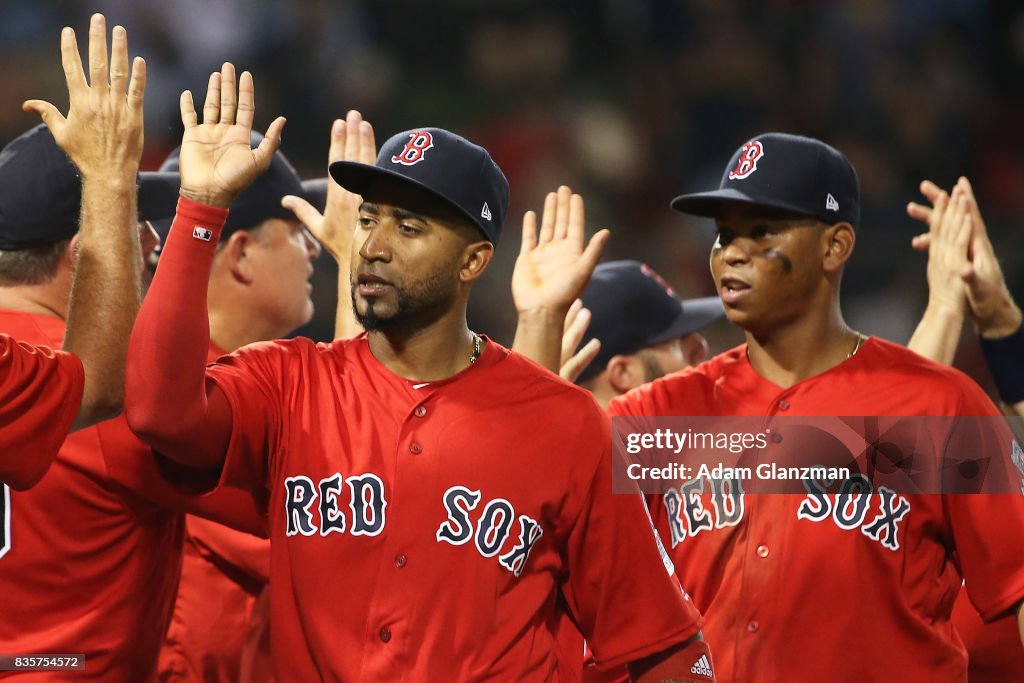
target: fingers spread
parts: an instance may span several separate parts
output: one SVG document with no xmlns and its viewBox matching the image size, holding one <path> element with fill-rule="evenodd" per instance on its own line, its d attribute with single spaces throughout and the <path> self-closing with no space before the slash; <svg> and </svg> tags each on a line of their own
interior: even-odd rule
<svg viewBox="0 0 1024 683">
<path fill-rule="evenodd" d="M 220 106 L 219 123 L 234 124 L 236 120 L 237 104 L 236 85 L 235 70 L 233 64 L 229 62 L 225 62 L 222 67 L 220 82 Z"/>
<path fill-rule="evenodd" d="M 112 91 L 119 94 L 125 92 L 128 79 L 128 58 L 127 37 L 125 29 L 121 26 L 115 26 L 112 33 L 112 43 L 110 67 L 110 84 Z"/>
<path fill-rule="evenodd" d="M 534 211 L 527 211 L 524 215 L 522 227 L 522 237 L 520 254 L 526 254 L 533 250 L 537 245 L 537 237 L 536 214 Z"/>
<path fill-rule="evenodd" d="M 193 99 L 191 91 L 186 90 L 182 92 L 179 101 L 179 105 L 182 122 L 185 129 L 188 129 L 198 125 L 197 114 L 194 108 Z"/>
<path fill-rule="evenodd" d="M 106 31 L 105 17 L 101 14 L 94 14 L 91 19 L 89 33 L 89 45 L 90 83 L 93 89 L 102 92 L 109 91 Z"/>
<path fill-rule="evenodd" d="M 53 104 L 42 100 L 28 100 L 22 104 L 23 111 L 30 112 L 34 112 L 40 116 L 43 121 L 57 140 L 61 138 L 61 132 L 66 119 Z"/>
<path fill-rule="evenodd" d="M 269 167 L 272 158 L 274 154 L 280 146 L 283 129 L 286 122 L 285 117 L 279 117 L 270 124 L 263 139 L 254 153 L 260 168 L 265 169 Z"/>
<path fill-rule="evenodd" d="M 254 85 L 252 76 L 250 72 L 246 71 L 242 73 L 239 82 L 239 89 L 237 105 L 237 114 L 235 119 L 237 123 L 251 130 L 254 120 Z M 224 114 L 222 105 L 222 122 L 224 122 Z M 223 102 L 223 90 L 222 92 L 222 104 Z M 233 80 L 232 82 L 232 93 L 233 91 Z"/>
<path fill-rule="evenodd" d="M 203 110 L 203 123 L 218 123 L 220 119 L 220 104 L 221 74 L 217 72 L 212 73 L 208 82 L 207 93 Z"/>
<path fill-rule="evenodd" d="M 128 86 L 128 103 L 130 107 L 141 114 L 142 110 L 147 79 L 146 63 L 142 57 L 135 57 L 132 64 L 131 79 Z"/>
<path fill-rule="evenodd" d="M 61 32 L 61 59 L 69 94 L 72 101 L 85 92 L 88 87 L 83 68 L 75 33 L 72 28 L 66 27 Z"/>
</svg>

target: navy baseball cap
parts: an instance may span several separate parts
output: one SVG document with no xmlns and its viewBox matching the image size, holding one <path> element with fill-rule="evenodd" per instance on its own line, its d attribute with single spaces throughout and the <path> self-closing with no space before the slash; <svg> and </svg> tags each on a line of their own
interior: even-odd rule
<svg viewBox="0 0 1024 683">
<path fill-rule="evenodd" d="M 381 148 L 375 165 L 344 161 L 333 162 L 328 172 L 341 186 L 369 201 L 385 200 L 396 190 L 417 189 L 451 207 L 477 227 L 490 242 L 498 244 L 502 223 L 508 208 L 509 186 L 506 177 L 485 149 L 449 131 L 437 128 L 421 128 L 400 133 L 387 140 Z"/>
<path fill-rule="evenodd" d="M 846 222 L 857 229 L 860 217 L 860 197 L 857 175 L 851 163 L 841 152 L 819 140 L 807 137 L 781 133 L 764 133 L 747 142 L 735 152 L 725 170 L 718 190 L 682 195 L 671 201 L 671 207 L 683 213 L 711 217 L 718 216 L 724 202 L 742 203 L 772 208 L 813 217 L 830 224 Z"/>
<path fill-rule="evenodd" d="M 81 178 L 76 168 L 64 151 L 58 146 L 48 128 L 40 124 L 16 138 L 0 151 L 0 250 L 15 250 L 62 241 L 77 233 L 81 207 Z M 177 173 L 139 173 L 137 207 L 140 220 L 154 220 L 173 215 L 180 184 Z"/>
<path fill-rule="evenodd" d="M 295 169 L 279 149 L 273 156 L 269 167 L 235 198 L 230 207 L 228 217 L 221 234 L 222 241 L 238 230 L 252 228 L 271 218 L 294 219 L 295 215 L 281 205 L 281 199 L 288 194 L 305 198 L 322 211 L 323 203 L 318 203 L 316 196 L 308 196 L 303 184 Z M 178 171 L 180 147 L 172 151 L 160 167 L 161 171 Z M 155 228 L 162 239 L 166 239 L 172 220 L 154 222 Z M 258 147 L 264 136 L 254 130 L 251 134 L 251 147 Z M 326 179 L 324 179 L 321 198 L 326 196 Z M 174 212 L 172 205 L 171 217 Z"/>
<path fill-rule="evenodd" d="M 668 284 L 650 267 L 638 261 L 625 260 L 604 263 L 597 266 L 586 289 L 581 296 L 584 306 L 591 311 L 592 317 L 583 344 L 594 338 L 600 339 L 601 347 L 597 356 L 580 374 L 578 381 L 586 381 L 601 373 L 613 356 L 633 354 L 643 349 L 685 336 L 702 328 L 724 316 L 724 310 L 719 297 L 711 297 L 682 300 Z"/>
</svg>

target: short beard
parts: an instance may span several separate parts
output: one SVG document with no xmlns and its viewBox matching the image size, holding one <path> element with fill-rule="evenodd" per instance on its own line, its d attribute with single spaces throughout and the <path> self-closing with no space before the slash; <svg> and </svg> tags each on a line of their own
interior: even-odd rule
<svg viewBox="0 0 1024 683">
<path fill-rule="evenodd" d="M 649 383 L 664 376 L 666 373 L 662 365 L 654 353 L 648 349 L 642 349 L 637 354 L 642 364 L 645 375 L 645 383 Z"/>
<path fill-rule="evenodd" d="M 372 302 L 368 301 L 365 313 L 359 313 L 356 293 L 357 285 L 351 286 L 352 309 L 357 320 L 366 332 L 376 331 L 386 333 L 407 334 L 423 329 L 437 320 L 450 310 L 455 299 L 455 288 L 453 283 L 446 280 L 444 276 L 452 272 L 448 269 L 440 269 L 421 284 L 405 289 L 394 286 L 397 302 L 396 310 L 390 315 L 382 317 L 374 312 Z"/>
</svg>

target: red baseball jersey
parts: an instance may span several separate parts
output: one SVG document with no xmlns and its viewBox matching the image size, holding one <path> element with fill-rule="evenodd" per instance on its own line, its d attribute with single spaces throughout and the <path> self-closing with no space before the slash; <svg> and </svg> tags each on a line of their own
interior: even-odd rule
<svg viewBox="0 0 1024 683">
<path fill-rule="evenodd" d="M 1017 495 L 902 495 L 886 488 L 839 503 L 837 495 L 751 494 L 710 486 L 671 490 L 664 496 L 649 496 L 650 510 L 686 585 L 706 619 L 704 634 L 714 651 L 718 681 L 965 681 L 967 665 L 964 649 L 949 619 L 953 603 L 964 582 L 971 601 L 987 620 L 1005 614 L 1024 598 L 1024 557 L 1018 544 L 1024 535 L 1024 497 Z M 616 415 L 751 416 L 817 415 L 858 416 L 983 416 L 1000 414 L 976 384 L 960 372 L 926 360 L 903 347 L 871 337 L 856 355 L 826 372 L 784 389 L 760 377 L 748 362 L 745 344 L 699 366 L 655 381 L 611 402 L 610 411 Z M 1010 457 L 1017 446 L 1009 430 L 978 435 L 993 464 L 1020 481 Z"/>
<path fill-rule="evenodd" d="M 19 680 L 63 682 L 69 680 L 135 683 L 155 680 L 157 655 L 171 616 L 179 576 L 185 510 L 205 513 L 238 527 L 260 532 L 263 522 L 248 496 L 239 491 L 225 490 L 201 499 L 189 499 L 167 480 L 177 480 L 129 430 L 123 417 L 69 435 L 46 477 L 30 491 L 8 493 L 9 511 L 0 561 L 0 652 L 7 654 L 85 653 L 85 670 L 28 673 L 0 672 L 0 679 L 18 674 Z M 64 335 L 63 323 L 55 318 L 0 311 L 0 327 L 31 343 L 58 344 Z"/>
<path fill-rule="evenodd" d="M 987 624 L 983 622 L 977 611 L 967 598 L 965 593 L 960 593 L 953 609 L 953 622 L 967 650 L 968 658 L 968 679 L 970 683 L 1001 683 L 1024 681 L 1024 647 L 1022 643 L 1016 613 L 1012 613 Z"/>
<path fill-rule="evenodd" d="M 373 357 L 365 334 L 354 339 L 319 345 L 304 339 L 251 345 L 209 367 L 207 373 L 228 399 L 232 412 L 232 435 L 221 482 L 246 486 L 267 506 L 271 535 L 271 640 L 279 680 L 452 681 L 561 681 L 555 630 L 564 605 L 591 643 L 600 664 L 615 665 L 642 658 L 693 636 L 702 620 L 677 583 L 671 562 L 659 547 L 641 496 L 612 494 L 610 424 L 589 395 L 490 341 L 478 362 L 448 380 L 418 384 L 397 377 Z"/>
<path fill-rule="evenodd" d="M 169 628 L 159 656 L 159 676 L 161 683 L 174 683 L 190 681 L 236 683 L 240 680 L 241 660 L 252 623 L 254 603 L 269 581 L 270 541 L 193 515 L 187 515 L 180 582 Z M 214 361 L 225 352 L 211 343 L 207 360 Z"/>
<path fill-rule="evenodd" d="M 0 334 L 0 487 L 6 492 L 6 484 L 19 491 L 31 487 L 44 475 L 69 431 L 80 406 L 84 387 L 84 372 L 80 360 L 72 354 L 14 340 L 6 334 Z M 60 321 L 55 318 L 39 318 L 23 313 L 10 312 L 7 320 L 16 321 L 9 327 L 3 327 L 8 332 L 28 328 L 32 339 L 53 338 L 46 333 L 51 319 L 62 328 Z M 61 345 L 63 339 L 59 338 L 53 342 L 55 349 Z M 0 519 L 0 529 L 5 526 L 4 520 Z M 0 555 L 4 547 L 0 539 Z M 0 504 L 0 516 L 4 508 Z"/>
</svg>

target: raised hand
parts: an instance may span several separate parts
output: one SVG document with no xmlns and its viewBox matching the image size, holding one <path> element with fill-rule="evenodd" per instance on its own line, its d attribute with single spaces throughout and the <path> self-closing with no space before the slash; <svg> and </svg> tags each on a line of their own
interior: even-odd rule
<svg viewBox="0 0 1024 683">
<path fill-rule="evenodd" d="M 585 335 L 591 319 L 590 310 L 583 307 L 582 300 L 577 299 L 571 306 L 566 316 L 562 340 L 561 355 L 559 374 L 562 378 L 570 382 L 574 382 L 582 372 L 596 357 L 600 350 L 601 345 L 600 340 L 595 337 L 577 351 L 576 350 Z"/>
<path fill-rule="evenodd" d="M 920 188 L 923 195 L 932 203 L 931 208 L 911 202 L 907 207 L 909 216 L 927 223 L 929 227 L 928 235 L 929 253 L 927 269 L 927 279 L 929 287 L 929 306 L 937 306 L 962 318 L 966 307 L 966 288 L 963 281 L 964 270 L 969 267 L 968 248 L 971 235 L 972 221 L 968 209 L 968 200 L 959 182 L 949 195 L 930 181 L 922 181 Z"/>
<path fill-rule="evenodd" d="M 293 212 L 335 259 L 339 269 L 335 332 L 335 338 L 350 338 L 363 331 L 352 311 L 349 279 L 352 241 L 362 197 L 344 189 L 328 175 L 328 187 L 324 215 L 302 198 L 288 195 L 282 199 L 282 205 Z M 328 154 L 328 166 L 335 161 L 352 161 L 373 165 L 377 154 L 373 128 L 369 122 L 363 120 L 360 112 L 351 109 L 344 120 L 334 120 L 331 131 L 331 139 Z"/>
<path fill-rule="evenodd" d="M 969 238 L 963 259 L 953 276 L 964 283 L 968 310 L 980 334 L 987 338 L 998 338 L 1010 335 L 1020 327 L 1023 316 L 1008 289 L 972 187 L 968 179 L 962 176 L 953 191 L 963 197 L 966 217 L 969 222 Z M 908 213 L 919 220 L 931 222 L 935 209 L 911 203 L 908 207 Z M 935 237 L 930 232 L 915 237 L 912 243 L 915 249 L 928 249 L 930 253 Z M 931 201 L 941 191 L 926 180 L 922 185 L 922 193 Z"/>
<path fill-rule="evenodd" d="M 292 211 L 310 230 L 327 251 L 338 261 L 348 260 L 352 237 L 358 216 L 358 209 L 363 200 L 360 196 L 345 190 L 328 175 L 328 187 L 325 210 L 323 215 L 302 198 L 293 196 L 284 197 L 281 204 Z M 331 131 L 331 139 L 328 154 L 328 166 L 335 161 L 351 161 L 374 165 L 377 153 L 374 132 L 370 123 L 363 120 L 360 112 L 351 109 L 344 120 L 334 120 Z"/>
<path fill-rule="evenodd" d="M 549 193 L 545 200 L 540 230 L 538 235 L 535 211 L 528 212 L 524 215 L 521 250 L 516 262 L 512 278 L 512 292 L 516 307 L 520 314 L 539 310 L 556 311 L 562 317 L 587 284 L 610 233 L 607 229 L 598 231 L 584 248 L 585 218 L 583 198 L 562 185 L 557 192 Z"/>
<path fill-rule="evenodd" d="M 181 196 L 206 204 L 226 208 L 257 177 L 267 169 L 280 144 L 285 118 L 279 117 L 272 122 L 257 149 L 252 149 L 250 138 L 254 117 L 254 87 L 251 73 L 243 72 L 236 87 L 235 69 L 231 63 L 225 62 L 220 73 L 211 73 L 203 110 L 203 124 L 199 124 L 191 92 L 185 90 L 180 97 L 180 108 L 184 131 L 180 153 Z"/>
<path fill-rule="evenodd" d="M 27 100 L 22 106 L 24 110 L 38 113 L 58 144 L 74 162 L 84 180 L 88 181 L 98 177 L 134 186 L 143 147 L 143 100 L 146 83 L 146 64 L 140 56 L 133 59 L 130 80 L 126 30 L 120 26 L 115 26 L 112 33 L 112 49 L 108 68 L 106 21 L 102 14 L 94 14 L 91 18 L 89 32 L 89 83 L 85 75 L 74 30 L 66 26 L 62 31 L 60 44 L 63 68 L 69 95 L 70 107 L 66 118 L 52 103 L 41 100 Z"/>
</svg>

